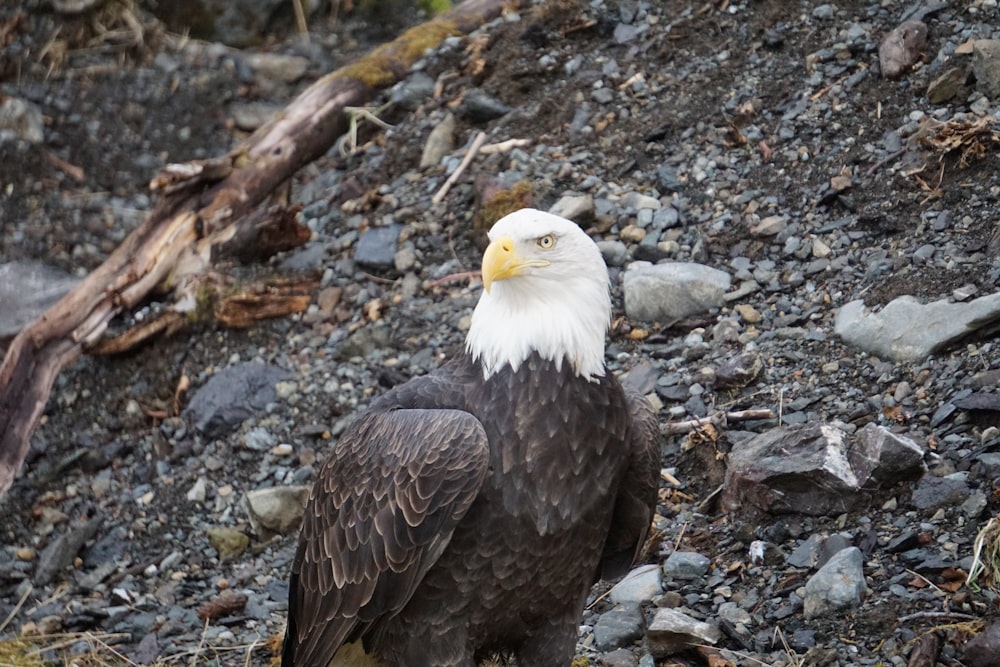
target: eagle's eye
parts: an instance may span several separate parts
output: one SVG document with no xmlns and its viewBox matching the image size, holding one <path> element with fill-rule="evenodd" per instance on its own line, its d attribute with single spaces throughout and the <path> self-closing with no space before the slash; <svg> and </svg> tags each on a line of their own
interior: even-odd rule
<svg viewBox="0 0 1000 667">
<path fill-rule="evenodd" d="M 546 250 L 553 248 L 556 242 L 556 237 L 552 234 L 547 234 L 537 239 L 536 244 L 539 248 Z"/>
</svg>

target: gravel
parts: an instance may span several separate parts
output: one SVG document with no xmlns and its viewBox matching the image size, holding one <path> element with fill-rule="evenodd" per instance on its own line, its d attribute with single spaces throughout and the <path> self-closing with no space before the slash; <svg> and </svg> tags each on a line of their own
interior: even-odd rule
<svg viewBox="0 0 1000 667">
<path fill-rule="evenodd" d="M 289 192 L 312 239 L 259 265 L 216 267 L 240 285 L 275 276 L 316 283 L 308 311 L 237 330 L 202 322 L 122 356 L 83 358 L 59 375 L 21 477 L 3 500 L 0 548 L 0 620 L 14 613 L 3 632 L 113 632 L 117 650 L 140 664 L 208 646 L 218 664 L 265 663 L 265 640 L 282 633 L 295 534 L 289 521 L 332 443 L 357 412 L 388 387 L 435 367 L 460 348 L 480 287 L 476 278 L 483 224 L 497 191 L 516 190 L 516 201 L 569 214 L 593 233 L 611 269 L 616 309 L 607 351 L 608 364 L 652 397 L 664 426 L 661 502 L 642 570 L 617 594 L 598 583 L 581 627 L 578 653 L 596 665 L 704 664 L 708 644 L 733 664 L 906 665 L 914 638 L 938 628 L 941 664 L 999 664 L 994 629 L 966 649 L 966 638 L 999 616 L 996 589 L 964 586 L 977 534 L 1000 507 L 1000 418 L 990 402 L 962 402 L 996 384 L 1000 347 L 994 341 L 997 284 L 998 106 L 988 89 L 997 28 L 1000 12 L 991 0 L 929 5 L 917 17 L 903 1 L 689 4 L 592 1 L 567 9 L 522 10 L 425 55 L 406 80 L 380 97 L 371 111 L 392 128 L 361 120 L 356 144 L 337 147 L 295 176 Z M 280 106 L 304 84 L 351 56 L 345 34 L 366 45 L 363 24 L 315 24 L 310 46 L 293 37 L 254 52 L 168 38 L 141 12 L 149 37 L 144 45 L 68 51 L 64 61 L 37 60 L 60 22 L 82 26 L 29 2 L 24 9 L 0 8 L 0 25 L 24 11 L 2 53 L 22 65 L 16 77 L 0 63 L 0 94 L 45 122 L 0 130 L 0 268 L 38 262 L 78 278 L 96 267 L 155 204 L 145 185 L 164 163 L 223 154 L 252 120 L 229 123 L 252 102 Z M 730 457 L 762 434 L 800 424 L 837 430 L 847 443 L 879 426 L 908 465 L 847 491 L 823 513 L 719 505 Z M 918 59 L 887 79 L 879 71 L 880 44 L 906 18 L 924 22 L 927 42 Z M 515 139 L 522 143 L 478 155 L 441 203 L 431 202 L 480 130 L 491 145 Z M 712 282 L 693 306 L 688 287 L 629 277 L 692 269 Z M 954 94 L 931 104 L 927 86 L 955 67 L 973 75 L 950 79 Z M 245 605 L 204 625 L 199 609 L 241 595 Z M 170 298 L 163 294 L 114 325 L 119 330 L 153 315 Z M 0 316 L 29 309 L 4 285 Z M 432 158 L 420 166 L 428 136 L 440 127 Z"/>
</svg>

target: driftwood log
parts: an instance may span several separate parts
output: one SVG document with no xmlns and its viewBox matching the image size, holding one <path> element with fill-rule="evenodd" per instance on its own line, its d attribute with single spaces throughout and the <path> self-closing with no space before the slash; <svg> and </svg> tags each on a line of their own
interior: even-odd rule
<svg viewBox="0 0 1000 667">
<path fill-rule="evenodd" d="M 448 36 L 467 33 L 500 14 L 504 7 L 517 7 L 517 0 L 468 0 L 448 12 L 409 31 L 357 61 L 319 79 L 295 99 L 282 113 L 223 157 L 167 167 L 149 186 L 163 194 L 158 204 L 106 261 L 12 341 L 0 368 L 0 496 L 10 488 L 26 456 L 30 436 L 42 414 L 57 374 L 99 340 L 114 316 L 139 304 L 151 291 L 169 281 L 171 290 L 183 289 L 186 277 L 194 276 L 209 266 L 215 249 L 237 235 L 256 207 L 300 168 L 324 154 L 349 127 L 344 107 L 360 106 L 372 99 L 378 90 L 398 82 L 417 59 Z"/>
</svg>

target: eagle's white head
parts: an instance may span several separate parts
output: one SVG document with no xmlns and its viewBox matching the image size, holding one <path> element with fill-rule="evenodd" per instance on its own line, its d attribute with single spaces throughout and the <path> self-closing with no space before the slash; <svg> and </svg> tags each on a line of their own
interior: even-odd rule
<svg viewBox="0 0 1000 667">
<path fill-rule="evenodd" d="M 605 336 L 610 321 L 611 305 L 607 267 L 596 244 L 576 223 L 556 215 L 533 209 L 522 209 L 500 219 L 489 232 L 490 243 L 484 254 L 482 267 L 484 290 L 474 312 L 465 348 L 481 364 L 487 378 L 508 364 L 516 371 L 533 351 L 560 366 L 566 359 L 578 375 L 593 380 L 605 374 L 604 353 Z"/>
</svg>

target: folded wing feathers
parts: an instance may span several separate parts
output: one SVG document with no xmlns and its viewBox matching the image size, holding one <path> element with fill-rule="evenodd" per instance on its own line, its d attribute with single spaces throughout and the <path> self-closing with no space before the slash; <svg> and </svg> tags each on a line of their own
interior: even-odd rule
<svg viewBox="0 0 1000 667">
<path fill-rule="evenodd" d="M 303 524 L 303 540 L 294 566 L 303 595 L 293 610 L 299 643 L 295 654 L 305 660 L 328 655 L 331 643 L 341 644 L 359 623 L 367 623 L 402 609 L 428 568 L 435 562 L 447 544 L 454 528 L 474 500 L 488 468 L 488 444 L 481 424 L 468 413 L 452 410 L 401 410 L 367 414 L 344 436 L 320 474 L 321 493 L 314 492 Z"/>
</svg>

